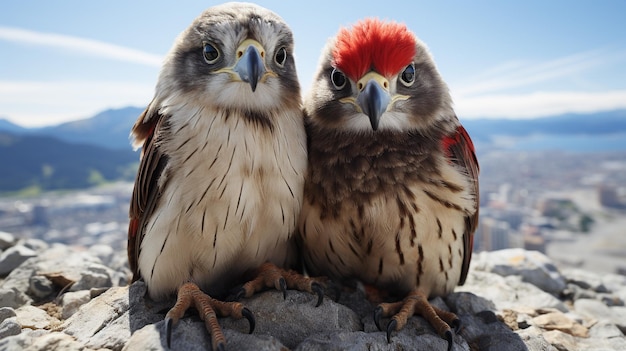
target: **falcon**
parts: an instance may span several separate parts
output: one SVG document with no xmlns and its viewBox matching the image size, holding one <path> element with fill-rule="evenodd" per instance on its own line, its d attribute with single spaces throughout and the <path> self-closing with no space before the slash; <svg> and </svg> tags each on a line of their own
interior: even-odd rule
<svg viewBox="0 0 626 351">
<path fill-rule="evenodd" d="M 400 301 L 378 304 L 374 317 L 379 330 L 381 317 L 391 317 L 387 330 L 388 341 L 393 331 L 404 327 L 408 318 L 415 314 L 423 316 L 452 347 L 453 328 L 461 322 L 455 314 L 431 306 L 427 299 L 448 294 L 465 281 L 472 252 L 473 236 L 478 220 L 478 164 L 471 139 L 456 117 L 449 92 L 426 46 L 403 24 L 375 19 L 365 19 L 348 28 L 344 28 L 326 44 L 312 87 L 304 100 L 306 129 L 308 138 L 309 167 L 305 182 L 305 198 L 299 222 L 299 231 L 305 263 L 311 274 L 324 275 L 339 281 L 359 280 L 387 298 L 394 297 Z"/>
<path fill-rule="evenodd" d="M 238 296 L 249 296 L 266 286 L 284 290 L 294 287 L 309 291 L 316 290 L 321 299 L 320 287 L 286 269 L 295 261 L 293 237 L 302 203 L 304 179 L 307 165 L 306 141 L 299 85 L 293 57 L 294 46 L 292 33 L 286 23 L 273 12 L 252 4 L 229 3 L 207 9 L 178 37 L 164 61 L 156 86 L 154 98 L 132 128 L 135 147 L 142 147 L 140 163 L 131 200 L 128 236 L 128 256 L 134 280 L 144 279 L 150 298 L 161 301 L 177 293 L 177 303 L 168 313 L 165 320 L 168 346 L 172 328 L 190 306 L 195 306 L 211 334 L 214 351 L 225 348 L 225 339 L 215 316 L 247 317 L 251 333 L 254 328 L 253 314 L 239 302 L 222 302 L 212 296 L 222 296 L 249 277 L 254 278 L 243 286 Z"/>
</svg>

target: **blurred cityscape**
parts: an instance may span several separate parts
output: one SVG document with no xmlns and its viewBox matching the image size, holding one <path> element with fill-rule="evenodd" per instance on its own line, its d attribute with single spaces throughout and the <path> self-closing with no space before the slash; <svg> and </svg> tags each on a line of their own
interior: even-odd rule
<svg viewBox="0 0 626 351">
<path fill-rule="evenodd" d="M 599 272 L 614 272 L 626 274 L 626 153 L 588 153 L 492 151 L 479 156 L 481 170 L 480 189 L 481 205 L 479 226 L 474 238 L 474 251 L 480 251 L 519 247 L 542 251 L 562 265 L 582 267 Z M 116 183 L 88 190 L 68 192 L 53 192 L 30 198 L 0 198 L 0 231 L 10 232 L 19 237 L 38 238 L 50 242 L 59 242 L 71 245 L 88 246 L 95 244 L 106 244 L 117 250 L 125 250 L 128 220 L 128 209 L 132 188 L 130 183 Z"/>
</svg>

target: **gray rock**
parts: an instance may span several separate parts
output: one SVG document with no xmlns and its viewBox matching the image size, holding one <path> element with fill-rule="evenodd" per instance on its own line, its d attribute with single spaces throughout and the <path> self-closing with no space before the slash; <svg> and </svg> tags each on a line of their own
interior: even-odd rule
<svg viewBox="0 0 626 351">
<path fill-rule="evenodd" d="M 67 334 L 59 332 L 50 332 L 43 330 L 34 330 L 36 331 L 22 332 L 21 334 L 0 340 L 0 351 L 26 350 L 31 351 L 91 351 L 92 349 L 86 348 Z"/>
<path fill-rule="evenodd" d="M 48 249 L 50 246 L 48 243 L 39 239 L 29 238 L 20 241 L 21 245 L 22 245 L 32 250 L 37 252 L 41 252 Z"/>
<path fill-rule="evenodd" d="M 110 287 L 113 286 L 111 278 L 115 273 L 109 268 L 99 263 L 92 263 L 85 266 L 80 273 L 80 277 L 70 289 L 72 291 L 88 290 L 92 288 Z"/>
<path fill-rule="evenodd" d="M 595 273 L 587 271 L 580 269 L 572 268 L 564 269 L 562 273 L 568 283 L 574 284 L 578 286 L 583 289 L 590 290 L 594 292 L 608 292 L 607 288 L 604 284 L 601 276 Z"/>
<path fill-rule="evenodd" d="M 88 252 L 94 256 L 99 258 L 101 262 L 105 265 L 110 266 L 113 258 L 115 254 L 113 248 L 107 245 L 97 244 L 89 247 Z"/>
<path fill-rule="evenodd" d="M 520 338 L 525 344 L 528 348 L 529 351 L 554 351 L 558 350 L 544 338 L 542 334 L 543 332 L 542 330 L 536 327 L 530 327 L 516 331 Z"/>
<path fill-rule="evenodd" d="M 0 251 L 3 251 L 12 246 L 16 243 L 16 239 L 14 235 L 10 233 L 2 231 L 0 231 Z"/>
<path fill-rule="evenodd" d="M 21 326 L 17 321 L 15 317 L 11 317 L 11 318 L 4 319 L 0 324 L 0 340 L 5 338 L 6 337 L 20 334 L 21 332 Z"/>
<path fill-rule="evenodd" d="M 136 282 L 129 286 L 116 287 L 127 279 L 129 271 L 122 254 L 115 251 L 106 267 L 100 259 L 108 259 L 110 251 L 105 248 L 81 251 L 62 245 L 54 244 L 23 263 L 7 276 L 0 289 L 0 306 L 12 306 L 21 308 L 0 308 L 0 351 L 24 349 L 33 350 L 166 350 L 163 315 L 173 304 L 174 300 L 155 302 L 147 297 L 144 282 Z M 567 286 L 560 296 L 571 300 L 566 302 L 534 285 L 541 283 L 525 277 L 521 272 L 503 276 L 487 270 L 477 270 L 473 263 L 466 284 L 444 298 L 438 297 L 429 301 L 436 307 L 456 313 L 463 325 L 454 339 L 454 350 L 461 350 L 616 350 L 626 349 L 624 331 L 626 308 L 620 305 L 622 292 L 626 293 L 626 282 L 618 275 L 601 276 L 565 271 Z M 389 350 L 446 349 L 447 344 L 421 316 L 411 316 L 403 329 L 394 332 L 388 344 L 385 333 L 378 330 L 372 318 L 376 305 L 367 301 L 363 290 L 343 291 L 338 303 L 327 297 L 321 307 L 315 307 L 315 295 L 289 290 L 285 300 L 280 292 L 270 290 L 241 301 L 255 314 L 257 323 L 254 334 L 248 334 L 247 320 L 236 320 L 229 317 L 219 319 L 229 350 Z M 172 349 L 199 350 L 210 349 L 211 339 L 196 311 L 191 309 L 173 329 Z M 32 286 L 46 284 L 42 277 L 50 277 L 51 272 L 74 283 L 71 289 L 56 300 L 62 307 L 60 311 L 49 305 L 44 310 L 28 305 L 42 299 L 43 293 L 37 295 Z M 513 250 L 510 266 L 520 269 L 519 261 L 529 260 L 534 255 Z M 575 322 L 588 329 L 588 336 L 567 326 Z M 537 264 L 551 272 L 551 262 Z M 55 275 L 53 290 L 59 292 L 59 283 Z M 48 315 L 46 311 L 65 320 L 60 321 Z M 499 273 L 515 270 L 501 267 Z M 383 318 L 383 328 L 389 323 L 389 318 Z"/>
<path fill-rule="evenodd" d="M 258 322 L 255 331 L 255 335 L 265 335 L 275 337 L 288 348 L 294 348 L 309 335 L 333 331 L 357 331 L 363 329 L 360 318 L 357 314 L 347 307 L 326 299 L 320 307 L 315 307 L 317 297 L 311 294 L 301 293 L 294 291 L 289 291 L 285 300 L 281 292 L 271 290 L 260 294 L 251 300 L 243 299 L 242 303 L 253 312 Z M 228 318 L 220 322 L 223 327 L 243 332 L 247 332 L 247 324 L 241 322 Z"/>
<path fill-rule="evenodd" d="M 9 307 L 1 307 L 0 310 L 0 322 L 1 322 L 8 318 L 15 317 L 16 317 L 16 313 L 14 309 Z"/>
<path fill-rule="evenodd" d="M 88 344 L 93 337 L 99 333 L 107 333 L 107 328 L 112 326 L 117 319 L 126 315 L 126 320 L 128 320 L 129 300 L 129 288 L 117 287 L 109 290 L 86 304 L 62 324 L 59 329 L 72 336 L 78 341 L 84 344 Z M 130 336 L 131 331 L 128 327 L 124 330 L 116 329 L 117 335 L 112 335 L 113 339 L 104 341 L 108 345 L 119 345 L 119 349 Z M 106 347 L 103 345 L 97 345 L 97 347 Z"/>
<path fill-rule="evenodd" d="M 531 283 L 542 290 L 557 296 L 565 289 L 566 285 L 564 278 L 556 267 L 548 257 L 537 251 L 529 251 L 521 249 L 506 249 L 489 252 L 482 252 L 476 255 L 472 262 L 472 266 L 475 270 L 495 273 L 502 276 L 520 276 L 524 282 Z"/>
<path fill-rule="evenodd" d="M 420 334 L 407 326 L 407 331 L 413 331 L 413 333 L 404 332 L 394 336 L 389 344 L 384 332 L 369 333 L 363 332 L 330 332 L 318 335 L 314 335 L 306 339 L 295 348 L 294 351 L 322 351 L 331 350 L 352 351 L 369 350 L 373 351 L 386 350 L 412 350 L 416 349 L 425 350 L 447 350 L 447 341 L 436 335 L 428 333 Z M 455 339 L 455 350 L 469 350 L 469 346 L 458 335 Z M 460 339 L 459 343 L 456 342 Z"/>
<path fill-rule="evenodd" d="M 513 276 L 503 277 L 497 274 L 470 269 L 465 285 L 456 288 L 457 293 L 461 291 L 471 292 L 488 300 L 492 301 L 495 306 L 498 310 L 513 309 L 520 306 L 524 306 L 536 309 L 545 308 L 555 308 L 563 312 L 567 312 L 568 308 L 564 303 L 552 295 L 542 290 L 531 284 L 523 282 L 519 276 Z"/>
<path fill-rule="evenodd" d="M 21 245 L 17 245 L 9 248 L 4 251 L 0 254 L 0 276 L 4 276 L 8 274 L 20 265 L 30 258 L 36 256 L 36 252 L 29 248 L 25 246 Z"/>
<path fill-rule="evenodd" d="M 23 305 L 27 303 L 32 300 L 25 294 L 19 291 L 18 289 L 12 288 L 4 289 L 6 288 L 0 288 L 0 306 L 4 306 L 12 308 L 16 308 Z"/>
<path fill-rule="evenodd" d="M 581 299 L 574 302 L 574 307 L 577 313 L 588 318 L 611 323 L 617 326 L 623 333 L 626 332 L 626 307 L 609 307 L 597 300 L 587 299 Z"/>
<path fill-rule="evenodd" d="M 90 301 L 91 297 L 90 291 L 84 290 L 76 292 L 68 292 L 62 295 L 60 302 L 61 307 L 63 308 L 62 313 L 62 318 L 67 319 L 77 312 L 80 307 Z"/>
<path fill-rule="evenodd" d="M 49 296 L 55 292 L 55 288 L 52 282 L 47 278 L 43 276 L 38 275 L 34 275 L 29 278 L 29 286 L 28 293 L 33 296 L 41 300 Z"/>
</svg>

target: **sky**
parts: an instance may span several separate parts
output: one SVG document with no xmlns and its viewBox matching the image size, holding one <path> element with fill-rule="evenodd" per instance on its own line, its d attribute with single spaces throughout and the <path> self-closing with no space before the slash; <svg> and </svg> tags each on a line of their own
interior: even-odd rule
<svg viewBox="0 0 626 351">
<path fill-rule="evenodd" d="M 267 0 L 256 3 L 279 14 L 294 31 L 296 64 L 303 91 L 310 86 L 322 50 L 328 38 L 362 18 L 372 17 L 404 23 L 429 47 L 441 74 L 449 86 L 459 118 L 534 118 L 570 112 L 583 113 L 626 108 L 626 1 L 616 0 L 590 1 L 585 0 L 465 1 L 328 1 L 324 0 L 306 1 Z M 130 106 L 145 107 L 152 98 L 162 59 L 169 50 L 175 38 L 206 8 L 221 3 L 216 1 L 78 0 L 51 1 L 47 0 L 15 1 L 0 1 L 0 117 L 27 127 L 51 125 L 92 116 L 106 109 Z"/>
</svg>

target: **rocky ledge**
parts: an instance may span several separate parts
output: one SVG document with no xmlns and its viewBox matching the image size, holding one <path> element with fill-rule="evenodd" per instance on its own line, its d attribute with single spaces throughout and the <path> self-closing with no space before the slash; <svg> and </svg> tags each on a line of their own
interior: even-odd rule
<svg viewBox="0 0 626 351">
<path fill-rule="evenodd" d="M 115 252 L 107 246 L 96 246 L 83 250 L 57 244 L 50 245 L 37 240 L 17 240 L 7 233 L 0 234 L 0 350 L 166 350 L 163 317 L 171 302 L 155 303 L 145 297 L 145 286 L 141 281 L 127 286 L 128 270 L 124 252 Z M 438 307 L 456 312 L 463 324 L 454 341 L 454 350 L 626 350 L 626 276 L 611 274 L 601 275 L 577 269 L 559 269 L 545 256 L 539 252 L 511 249 L 474 255 L 467 283 L 446 297 L 431 300 Z M 321 306 L 315 307 L 316 296 L 289 290 L 285 300 L 280 292 L 268 291 L 242 301 L 255 315 L 257 323 L 254 334 L 247 334 L 248 326 L 245 320 L 220 319 L 230 350 L 446 350 L 447 345 L 421 317 L 412 317 L 405 329 L 393 333 L 391 344 L 387 342 L 385 333 L 378 331 L 372 318 L 374 306 L 358 290 L 342 294 L 338 302 L 327 297 Z M 171 350 L 210 350 L 210 339 L 196 313 L 190 313 L 174 327 Z"/>
</svg>

